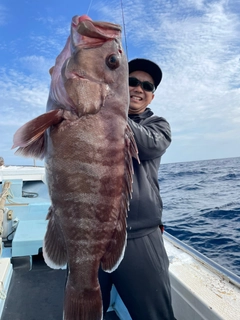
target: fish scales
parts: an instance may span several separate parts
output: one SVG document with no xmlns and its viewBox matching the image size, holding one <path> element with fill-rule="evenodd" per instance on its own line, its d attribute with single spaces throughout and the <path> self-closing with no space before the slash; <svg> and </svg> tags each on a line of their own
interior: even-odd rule
<svg viewBox="0 0 240 320">
<path fill-rule="evenodd" d="M 17 154 L 38 158 L 45 158 L 46 175 L 51 203 L 47 216 L 48 224 L 43 246 L 43 253 L 46 263 L 53 268 L 61 268 L 67 264 L 69 271 L 65 291 L 63 314 L 63 320 L 102 320 L 102 307 L 101 292 L 98 280 L 98 272 L 100 264 L 105 271 L 111 272 L 117 268 L 123 257 L 126 243 L 126 218 L 129 200 L 132 190 L 132 157 L 138 158 L 136 145 L 130 128 L 127 123 L 129 99 L 128 86 L 128 64 L 121 43 L 121 26 L 105 22 L 94 22 L 87 15 L 73 17 L 71 25 L 71 33 L 63 50 L 57 58 L 55 66 L 49 70 L 52 78 L 46 113 L 28 122 L 15 133 L 13 148 L 18 147 Z"/>
</svg>

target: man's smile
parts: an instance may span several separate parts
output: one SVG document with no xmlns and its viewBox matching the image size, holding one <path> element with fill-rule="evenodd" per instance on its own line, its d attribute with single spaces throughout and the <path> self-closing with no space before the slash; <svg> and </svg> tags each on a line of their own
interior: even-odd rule
<svg viewBox="0 0 240 320">
<path fill-rule="evenodd" d="M 129 97 L 133 100 L 140 101 L 143 99 L 141 97 L 133 95 L 132 95 Z"/>
</svg>

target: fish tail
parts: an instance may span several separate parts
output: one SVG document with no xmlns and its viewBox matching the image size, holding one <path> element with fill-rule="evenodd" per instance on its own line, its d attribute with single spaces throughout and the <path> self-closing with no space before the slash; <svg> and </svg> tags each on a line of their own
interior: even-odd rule
<svg viewBox="0 0 240 320">
<path fill-rule="evenodd" d="M 65 242 L 64 237 L 56 216 L 53 211 L 52 207 L 50 207 L 48 212 L 47 219 L 49 220 L 48 224 L 47 229 L 43 243 L 43 256 L 45 261 L 48 266 L 54 269 L 57 269 L 65 267 L 67 263 L 67 254 Z"/>
<path fill-rule="evenodd" d="M 96 290 L 86 290 L 82 291 L 78 290 L 78 291 L 71 285 L 67 281 L 67 285 L 65 291 L 64 305 L 63 320 L 102 320 L 103 318 L 102 304 L 101 291 L 99 285 Z"/>
</svg>

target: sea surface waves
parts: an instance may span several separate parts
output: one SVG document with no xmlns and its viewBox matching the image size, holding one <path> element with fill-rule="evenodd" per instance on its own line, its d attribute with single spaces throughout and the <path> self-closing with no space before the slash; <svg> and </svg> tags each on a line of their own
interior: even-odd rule
<svg viewBox="0 0 240 320">
<path fill-rule="evenodd" d="M 162 164 L 159 171 L 159 181 L 163 203 L 163 221 L 167 232 L 186 243 L 206 256 L 239 276 L 240 276 L 240 157 L 236 158 L 231 158 L 178 163 Z"/>
</svg>

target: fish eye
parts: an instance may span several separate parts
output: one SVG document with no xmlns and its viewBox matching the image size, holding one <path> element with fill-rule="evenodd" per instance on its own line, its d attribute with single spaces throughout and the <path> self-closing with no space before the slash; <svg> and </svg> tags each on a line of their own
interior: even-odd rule
<svg viewBox="0 0 240 320">
<path fill-rule="evenodd" d="M 111 55 L 106 58 L 106 63 L 109 68 L 113 70 L 114 69 L 118 68 L 119 66 L 119 59 L 118 55 L 114 54 Z"/>
</svg>

